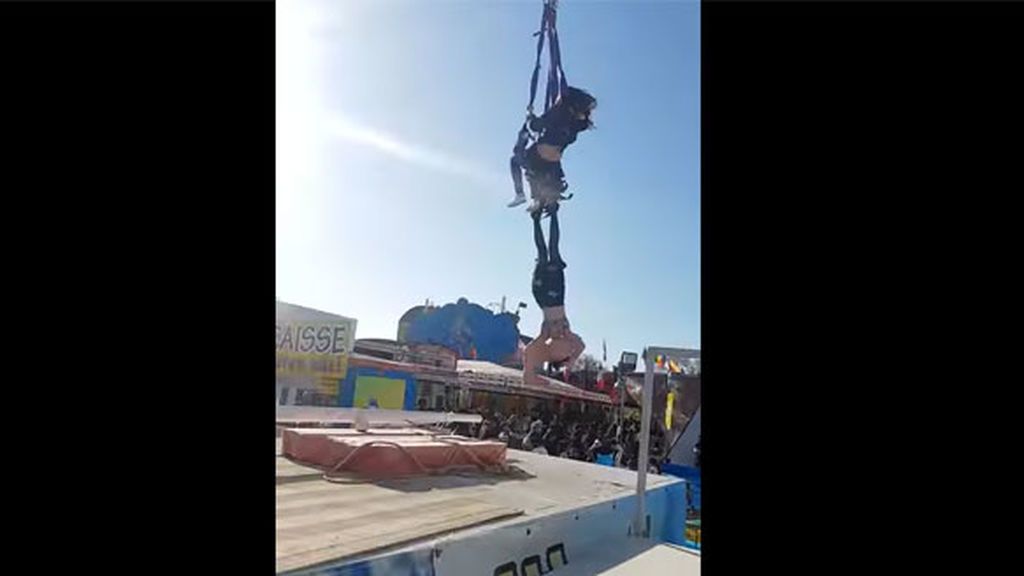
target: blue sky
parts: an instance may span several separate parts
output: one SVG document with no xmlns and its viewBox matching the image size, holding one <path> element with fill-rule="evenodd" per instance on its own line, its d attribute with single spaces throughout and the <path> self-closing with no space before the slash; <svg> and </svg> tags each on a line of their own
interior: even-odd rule
<svg viewBox="0 0 1024 576">
<path fill-rule="evenodd" d="M 522 208 L 505 208 L 512 195 L 507 162 L 526 107 L 541 0 L 286 0 L 277 2 L 277 295 L 279 299 L 358 319 L 357 337 L 395 338 L 399 315 L 427 299 L 442 305 L 463 297 L 485 306 L 506 296 L 511 307 L 520 301 L 528 303 L 519 328 L 534 335 L 542 317 L 529 291 L 535 253 L 530 219 Z M 569 83 L 585 88 L 599 99 L 594 131 L 582 133 L 562 162 L 574 197 L 560 212 L 569 319 L 597 357 L 606 338 L 610 362 L 624 349 L 639 351 L 646 345 L 700 347 L 699 3 L 692 1 L 629 1 L 562 0 L 558 22 L 563 64 Z"/>
</svg>

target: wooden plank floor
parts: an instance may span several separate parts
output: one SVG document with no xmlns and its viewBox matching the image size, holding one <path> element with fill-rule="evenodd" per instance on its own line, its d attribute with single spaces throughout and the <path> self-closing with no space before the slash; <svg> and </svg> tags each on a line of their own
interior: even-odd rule
<svg viewBox="0 0 1024 576">
<path fill-rule="evenodd" d="M 375 484 L 334 484 L 318 479 L 279 484 L 277 488 L 277 572 L 307 567 L 476 525 L 521 514 L 521 510 L 468 497 L 464 490 L 411 492 L 387 489 Z"/>
<path fill-rule="evenodd" d="M 276 466 L 276 476 L 278 484 L 299 481 L 314 480 L 322 478 L 323 472 L 317 469 L 307 466 L 297 464 L 283 457 L 278 456 Z"/>
<path fill-rule="evenodd" d="M 280 455 L 281 441 L 277 438 L 277 572 L 289 571 L 356 556 L 466 529 L 479 530 L 513 521 L 518 515 L 537 516 L 634 493 L 637 473 L 512 450 L 508 461 L 526 474 L 518 477 L 448 475 L 368 483 L 336 484 L 322 480 L 319 470 L 291 462 Z M 677 480 L 649 474 L 649 487 L 656 487 Z"/>
</svg>

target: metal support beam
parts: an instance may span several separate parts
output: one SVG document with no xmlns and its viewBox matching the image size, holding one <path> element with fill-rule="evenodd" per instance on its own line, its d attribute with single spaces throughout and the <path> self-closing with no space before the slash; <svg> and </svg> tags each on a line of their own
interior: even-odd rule
<svg viewBox="0 0 1024 576">
<path fill-rule="evenodd" d="M 647 471 L 649 463 L 650 439 L 650 430 L 653 408 L 654 368 L 654 359 L 657 352 L 649 348 L 644 352 L 645 373 L 641 407 L 641 425 L 637 466 L 637 504 L 636 515 L 634 519 L 632 534 L 638 537 L 648 537 L 645 500 Z"/>
</svg>

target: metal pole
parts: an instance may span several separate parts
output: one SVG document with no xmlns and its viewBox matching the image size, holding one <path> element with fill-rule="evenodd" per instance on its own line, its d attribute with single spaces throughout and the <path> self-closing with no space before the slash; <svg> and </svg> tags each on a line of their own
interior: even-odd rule
<svg viewBox="0 0 1024 576">
<path fill-rule="evenodd" d="M 624 416 L 624 403 L 625 395 L 627 392 L 626 383 L 626 379 L 622 371 L 621 365 L 620 364 L 619 381 L 620 390 L 619 388 L 619 409 L 619 420 L 620 432 L 624 429 L 624 425 L 625 421 Z M 620 433 L 620 442 L 623 439 Z"/>
<path fill-rule="evenodd" d="M 653 399 L 654 375 L 654 368 L 653 351 L 648 348 L 644 353 L 645 373 L 641 407 L 642 407 L 639 453 L 637 464 L 637 509 L 633 529 L 634 536 L 648 537 L 646 529 L 646 517 L 645 502 L 646 480 L 649 456 L 650 427 Z"/>
</svg>

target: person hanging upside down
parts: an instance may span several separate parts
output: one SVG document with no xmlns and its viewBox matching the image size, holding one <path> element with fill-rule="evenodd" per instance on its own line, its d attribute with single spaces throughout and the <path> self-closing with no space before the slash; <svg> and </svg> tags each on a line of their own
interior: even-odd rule
<svg viewBox="0 0 1024 576">
<path fill-rule="evenodd" d="M 532 213 L 557 202 L 568 186 L 564 179 L 561 163 L 562 155 L 566 147 L 575 142 L 577 134 L 594 126 L 589 116 L 597 104 L 596 99 L 584 90 L 570 86 L 558 102 L 541 117 L 530 114 L 527 123 L 529 130 L 539 134 L 536 143 L 526 148 L 530 133 L 525 128 L 521 130 L 510 163 L 516 196 L 508 207 L 518 206 L 526 201 L 522 180 L 524 170 L 530 186 L 533 202 L 529 208 Z"/>
<path fill-rule="evenodd" d="M 533 295 L 544 316 L 539 335 L 524 349 L 524 381 L 528 384 L 543 384 L 536 372 L 546 362 L 570 367 L 586 348 L 581 338 L 572 332 L 564 309 L 564 270 L 566 266 L 558 251 L 559 230 L 557 215 L 558 204 L 549 206 L 550 220 L 550 249 L 546 246 L 540 223 L 541 214 L 540 210 L 532 212 L 534 237 L 538 253 L 536 265 L 533 274 Z"/>
</svg>

